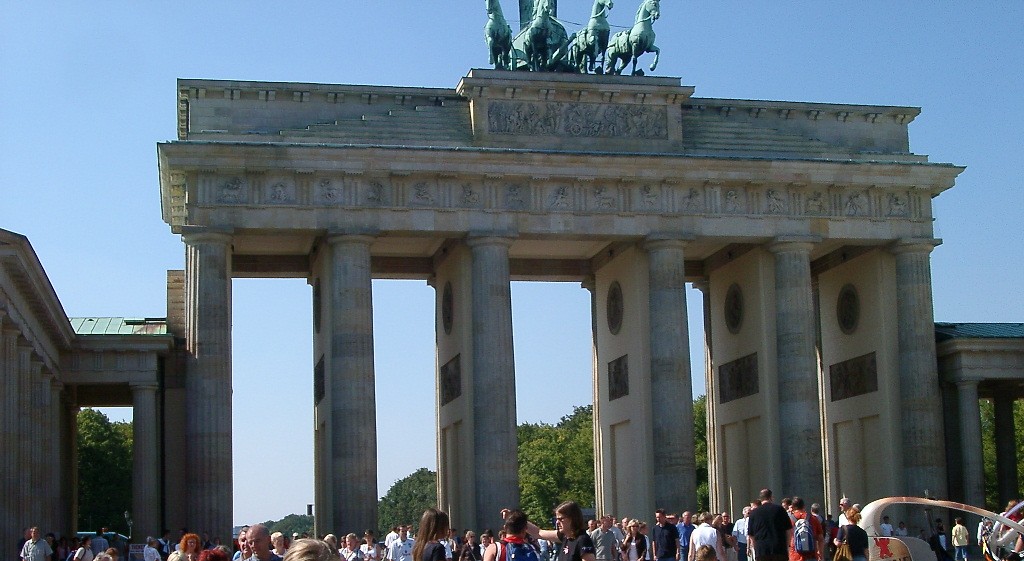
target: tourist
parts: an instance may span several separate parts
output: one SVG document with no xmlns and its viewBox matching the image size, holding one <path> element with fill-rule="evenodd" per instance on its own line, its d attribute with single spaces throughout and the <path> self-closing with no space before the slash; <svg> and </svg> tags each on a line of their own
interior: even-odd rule
<svg viewBox="0 0 1024 561">
<path fill-rule="evenodd" d="M 805 501 L 800 497 L 793 497 L 792 502 L 792 509 L 790 514 L 794 524 L 794 534 L 789 546 L 789 561 L 804 561 L 821 558 L 823 554 L 824 534 L 821 523 L 818 518 L 809 513 L 805 509 Z M 803 536 L 800 535 L 801 529 L 806 523 L 807 527 L 806 535 L 808 543 L 804 543 Z M 805 523 L 801 524 L 802 519 Z"/>
<path fill-rule="evenodd" d="M 717 554 L 714 548 L 708 545 L 704 545 L 696 549 L 694 555 L 695 561 L 716 561 L 717 557 Z"/>
<path fill-rule="evenodd" d="M 160 561 L 161 559 L 160 553 L 158 548 L 159 544 L 158 540 L 152 536 L 146 537 L 146 544 L 143 551 L 143 561 Z"/>
<path fill-rule="evenodd" d="M 363 544 L 361 544 L 359 549 L 363 559 L 367 561 L 380 561 L 381 557 L 381 551 L 379 546 L 375 540 L 375 535 L 373 531 L 369 529 L 365 529 L 363 536 Z"/>
<path fill-rule="evenodd" d="M 968 561 L 967 550 L 969 543 L 969 532 L 964 524 L 963 517 L 956 517 L 954 526 L 951 529 L 950 535 L 953 547 L 955 552 L 954 557 L 956 561 Z"/>
<path fill-rule="evenodd" d="M 620 542 L 612 531 L 613 521 L 611 516 L 607 515 L 600 518 L 600 526 L 596 529 L 588 533 L 594 544 L 594 553 L 596 561 L 617 561 L 620 550 L 619 546 Z"/>
<path fill-rule="evenodd" d="M 215 546 L 213 548 L 201 551 L 199 557 L 199 561 L 228 561 L 230 557 L 227 548 L 223 546 Z"/>
<path fill-rule="evenodd" d="M 651 561 L 651 551 L 649 533 L 649 529 L 648 524 L 644 521 L 640 521 L 639 528 L 639 533 L 644 537 L 646 542 L 648 546 L 645 551 L 643 559 L 646 561 Z"/>
<path fill-rule="evenodd" d="M 287 549 L 285 542 L 285 535 L 281 532 L 274 532 L 271 536 L 271 541 L 273 553 L 278 556 L 283 558 L 286 553 Z"/>
<path fill-rule="evenodd" d="M 390 533 L 386 534 L 384 542 L 385 554 L 387 550 L 396 539 L 398 539 L 400 526 L 395 525 L 391 528 Z"/>
<path fill-rule="evenodd" d="M 494 543 L 494 539 L 493 530 L 489 528 L 483 531 L 480 536 L 480 543 L 478 549 L 480 557 L 479 557 L 482 561 L 484 553 L 489 546 Z"/>
<path fill-rule="evenodd" d="M 96 561 L 118 561 L 119 553 L 117 549 L 112 547 L 108 547 L 107 549 L 101 552 L 93 558 Z"/>
<path fill-rule="evenodd" d="M 718 561 L 726 561 L 726 555 L 723 548 L 722 539 L 722 532 L 713 525 L 715 518 L 713 514 L 709 512 L 704 512 L 699 514 L 697 521 L 699 523 L 691 534 L 689 547 L 688 549 L 690 557 L 687 561 L 694 561 L 697 559 L 698 551 L 702 546 L 708 546 L 714 551 Z"/>
<path fill-rule="evenodd" d="M 651 542 L 652 558 L 657 560 L 664 561 L 679 560 L 681 550 L 679 540 L 679 535 L 675 525 L 669 523 L 666 516 L 664 509 L 657 509 L 655 512 L 656 523 L 652 529 L 653 533 Z"/>
<path fill-rule="evenodd" d="M 399 535 L 391 544 L 387 549 L 385 558 L 389 561 L 412 561 L 412 552 L 415 544 L 413 539 L 408 536 L 408 527 L 403 525 L 398 527 Z"/>
<path fill-rule="evenodd" d="M 458 557 L 459 561 L 482 561 L 482 554 L 478 543 L 476 543 L 476 538 L 475 533 L 468 530 L 464 536 L 463 542 L 459 550 Z"/>
<path fill-rule="evenodd" d="M 783 507 L 773 502 L 773 492 L 766 488 L 761 490 L 759 497 L 760 505 L 750 512 L 748 522 L 748 551 L 753 549 L 756 561 L 785 561 L 788 557 L 788 544 L 792 536 L 792 524 L 789 516 Z"/>
<path fill-rule="evenodd" d="M 198 561 L 198 556 L 201 551 L 199 547 L 200 539 L 198 535 L 193 533 L 187 533 L 182 536 L 177 550 L 170 554 L 168 561 Z"/>
<path fill-rule="evenodd" d="M 734 524 L 731 519 L 731 515 L 727 512 L 723 512 L 716 517 L 717 523 L 711 524 L 720 532 L 723 550 L 726 556 L 727 561 L 737 561 L 736 544 L 736 539 L 733 535 Z"/>
<path fill-rule="evenodd" d="M 645 536 L 640 533 L 639 520 L 633 519 L 627 522 L 626 529 L 627 532 L 622 544 L 622 548 L 625 559 L 623 561 L 642 561 L 645 557 L 647 546 L 647 541 Z"/>
<path fill-rule="evenodd" d="M 74 555 L 73 561 L 93 561 L 95 556 L 92 550 L 92 536 L 87 535 L 82 540 L 78 549 Z"/>
<path fill-rule="evenodd" d="M 53 550 L 48 542 L 40 537 L 40 529 L 34 526 L 29 529 L 29 539 L 25 541 L 21 548 L 20 558 L 24 561 L 47 561 L 53 555 Z"/>
<path fill-rule="evenodd" d="M 292 542 L 285 556 L 283 561 L 338 561 L 338 556 L 334 548 L 329 544 L 324 541 L 313 539 L 297 539 Z"/>
<path fill-rule="evenodd" d="M 868 536 L 864 529 L 860 528 L 858 524 L 861 518 L 860 512 L 855 509 L 851 508 L 844 513 L 844 517 L 849 523 L 839 528 L 835 543 L 837 546 L 845 541 L 850 549 L 852 561 L 867 561 L 867 551 L 869 544 Z"/>
<path fill-rule="evenodd" d="M 595 561 L 593 542 L 585 530 L 582 512 L 578 504 L 572 501 L 567 501 L 560 504 L 554 509 L 556 530 L 542 530 L 531 522 L 527 521 L 527 534 L 554 542 L 560 542 L 562 546 L 559 551 L 557 561 Z M 501 513 L 503 519 L 507 518 L 512 511 L 505 509 Z"/>
<path fill-rule="evenodd" d="M 483 561 L 504 561 L 509 558 L 517 558 L 516 550 L 525 551 L 523 561 L 530 559 L 529 550 L 522 550 L 523 547 L 532 549 L 528 542 L 528 519 L 525 513 L 517 508 L 509 511 L 502 510 L 502 515 L 505 521 L 502 530 L 503 536 L 501 541 L 490 545 L 484 553 Z M 533 550 L 533 558 L 536 558 L 536 550 Z"/>
<path fill-rule="evenodd" d="M 446 557 L 445 546 L 440 542 L 448 536 L 450 524 L 448 515 L 442 511 L 429 507 L 422 515 L 412 552 L 413 561 L 443 561 Z"/>
<path fill-rule="evenodd" d="M 689 559 L 689 547 L 691 534 L 695 528 L 694 524 L 692 522 L 692 513 L 689 511 L 684 511 L 680 517 L 679 521 L 676 526 L 679 534 L 680 546 L 682 550 L 680 553 L 680 559 Z"/>
<path fill-rule="evenodd" d="M 732 534 L 736 542 L 736 549 L 737 561 L 747 561 L 747 532 L 748 516 L 751 509 L 746 505 L 742 510 L 742 517 L 736 521 L 733 527 Z"/>
<path fill-rule="evenodd" d="M 238 550 L 232 555 L 232 561 L 239 561 L 250 558 L 252 554 L 251 548 L 249 546 L 247 535 L 249 527 L 244 525 L 240 530 L 238 536 Z"/>
<path fill-rule="evenodd" d="M 362 559 L 358 537 L 353 533 L 348 533 L 342 540 L 344 546 L 339 551 L 339 555 L 343 561 L 358 561 Z"/>
</svg>

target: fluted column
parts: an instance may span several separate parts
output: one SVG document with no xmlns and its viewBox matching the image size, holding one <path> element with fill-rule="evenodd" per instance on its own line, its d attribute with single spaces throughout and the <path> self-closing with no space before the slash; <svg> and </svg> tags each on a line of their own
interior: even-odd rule
<svg viewBox="0 0 1024 561">
<path fill-rule="evenodd" d="M 66 453 L 62 446 L 63 440 L 63 430 L 62 423 L 64 407 L 62 400 L 63 384 L 57 377 L 52 377 L 50 383 L 50 404 L 48 412 L 49 433 L 48 440 L 49 447 L 47 455 L 47 474 L 51 500 L 50 504 L 58 506 L 51 511 L 52 529 L 59 535 L 66 535 L 68 524 L 66 514 L 66 505 L 63 492 L 63 476 L 62 471 L 63 459 Z"/>
<path fill-rule="evenodd" d="M 1001 392 L 993 398 L 994 416 L 997 490 L 1000 504 L 1004 504 L 1018 496 L 1019 472 L 1018 474 L 1015 440 L 1012 436 L 1016 434 L 1015 422 L 1013 412 L 1013 407 L 1016 397 L 1013 393 Z"/>
<path fill-rule="evenodd" d="M 26 494 L 26 500 L 29 507 L 26 511 L 36 523 L 43 525 L 47 524 L 49 507 L 43 505 L 41 501 L 35 500 L 37 494 L 45 497 L 45 464 L 44 451 L 47 446 L 47 440 L 50 436 L 46 432 L 45 419 L 48 406 L 50 385 L 48 377 L 44 375 L 42 362 L 34 356 L 30 362 L 30 374 L 31 408 L 29 416 L 32 422 L 31 443 L 29 450 L 29 470 L 28 477 L 24 480 L 29 483 L 32 494 Z"/>
<path fill-rule="evenodd" d="M 975 380 L 961 380 L 956 383 L 957 387 L 960 425 L 960 443 L 963 480 L 964 502 L 967 504 L 980 505 L 985 503 L 982 439 L 978 387 L 979 382 Z"/>
<path fill-rule="evenodd" d="M 719 487 L 719 466 L 717 462 L 717 420 L 716 413 L 717 389 L 714 385 L 716 380 L 713 368 L 713 341 L 711 307 L 710 280 L 706 278 L 692 285 L 702 293 L 704 337 L 704 345 L 703 366 L 705 381 L 706 438 L 707 442 L 709 503 L 712 510 L 721 510 L 724 504 L 722 500 Z"/>
<path fill-rule="evenodd" d="M 11 552 L 15 550 L 24 523 L 20 514 L 18 500 L 20 484 L 19 458 L 20 454 L 20 426 L 18 408 L 20 391 L 19 358 L 17 343 L 19 333 L 9 326 L 9 319 L 0 316 L 0 379 L 3 385 L 3 392 L 0 392 L 0 430 L 0 496 L 5 497 L 0 502 L 0 551 Z"/>
<path fill-rule="evenodd" d="M 372 287 L 370 248 L 373 238 L 368 235 L 329 235 L 330 268 L 328 272 L 330 332 L 328 381 L 331 398 L 331 475 L 333 486 L 332 508 L 334 529 L 345 532 L 377 527 L 377 444 L 375 398 Z"/>
<path fill-rule="evenodd" d="M 157 393 L 158 387 L 154 384 L 132 384 L 131 389 L 133 404 L 133 431 L 132 514 L 134 521 L 134 530 L 139 536 L 160 535 L 159 502 L 159 485 L 160 481 L 157 403 Z"/>
<path fill-rule="evenodd" d="M 598 358 L 597 309 L 597 295 L 596 278 L 592 276 L 587 276 L 580 286 L 588 291 L 590 298 L 592 349 L 592 370 L 593 436 L 595 484 L 595 504 L 598 515 L 608 512 L 608 505 L 605 493 L 605 479 L 603 475 L 603 444 L 601 436 L 601 408 Z"/>
<path fill-rule="evenodd" d="M 512 240 L 500 237 L 473 237 L 466 241 L 471 250 L 472 352 L 473 424 L 475 499 L 478 526 L 508 505 L 519 505 L 514 358 L 511 310 L 509 251 Z"/>
<path fill-rule="evenodd" d="M 783 494 L 807 497 L 824 497 L 823 456 L 820 423 L 820 393 L 818 383 L 818 366 L 815 349 L 815 322 L 810 262 L 811 240 L 781 238 L 768 247 L 775 257 L 776 358 L 778 382 L 782 480 Z"/>
<path fill-rule="evenodd" d="M 187 524 L 191 530 L 222 536 L 231 536 L 233 483 L 232 476 L 232 413 L 231 328 L 231 236 L 221 233 L 197 232 L 182 235 L 186 246 L 186 316 L 189 359 L 186 381 L 186 458 L 180 459 L 188 481 Z"/>
<path fill-rule="evenodd" d="M 901 430 L 907 495 L 919 496 L 927 489 L 932 496 L 945 497 L 947 492 L 942 404 L 937 371 L 930 266 L 930 254 L 937 241 L 930 240 L 904 240 L 891 247 L 896 266 L 897 314 L 901 423 Z"/>
<path fill-rule="evenodd" d="M 648 256 L 649 291 L 648 295 L 652 427 L 653 437 L 654 498 L 659 505 L 697 505 L 694 447 L 692 385 L 690 371 L 684 253 L 686 242 L 678 239 L 652 239 L 643 244 Z"/>
<path fill-rule="evenodd" d="M 73 398 L 65 404 L 62 432 L 62 442 L 63 452 L 61 468 L 62 472 L 62 494 L 67 502 L 64 510 L 66 518 L 66 531 L 72 535 L 77 531 L 77 521 L 79 509 L 78 488 L 78 447 L 77 443 L 78 429 L 77 416 L 81 409 Z"/>
<path fill-rule="evenodd" d="M 32 502 L 27 499 L 26 489 L 31 487 L 32 459 L 32 449 L 35 439 L 35 435 L 32 411 L 33 387 L 31 373 L 31 347 L 27 346 L 23 339 L 18 342 L 17 351 L 18 356 L 17 367 L 17 373 L 19 389 L 17 410 L 19 419 L 19 427 L 20 431 L 16 438 L 19 450 L 16 473 L 18 478 L 18 485 L 13 496 L 18 509 L 18 515 L 23 519 L 35 519 Z"/>
</svg>

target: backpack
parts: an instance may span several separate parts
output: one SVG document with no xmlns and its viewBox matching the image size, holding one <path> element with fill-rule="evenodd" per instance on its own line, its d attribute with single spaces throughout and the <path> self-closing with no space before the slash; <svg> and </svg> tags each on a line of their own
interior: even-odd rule
<svg viewBox="0 0 1024 561">
<path fill-rule="evenodd" d="M 805 514 L 803 518 L 796 519 L 794 526 L 794 549 L 800 553 L 813 553 L 817 551 L 817 546 L 814 534 L 813 527 L 809 514 Z"/>
<path fill-rule="evenodd" d="M 504 556 L 498 555 L 499 561 L 540 561 L 537 551 L 533 546 L 525 542 L 510 542 L 503 540 L 499 543 L 504 551 Z"/>
</svg>

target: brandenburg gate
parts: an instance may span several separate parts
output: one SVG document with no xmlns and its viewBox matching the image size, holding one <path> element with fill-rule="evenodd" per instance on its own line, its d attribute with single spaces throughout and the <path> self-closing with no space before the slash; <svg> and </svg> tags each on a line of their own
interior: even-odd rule
<svg viewBox="0 0 1024 561">
<path fill-rule="evenodd" d="M 424 279 L 436 289 L 437 454 L 440 502 L 460 528 L 491 526 L 500 508 L 519 502 L 510 280 L 577 281 L 593 295 L 595 456 L 599 512 L 648 517 L 657 505 L 675 509 L 697 505 L 690 374 L 705 371 L 709 396 L 712 505 L 735 513 L 764 484 L 784 493 L 837 500 L 842 493 L 867 497 L 935 492 L 942 497 L 947 484 L 931 297 L 932 199 L 951 186 L 962 167 L 930 162 L 909 149 L 908 125 L 920 111 L 916 108 L 699 98 L 677 78 L 471 70 L 454 89 L 203 80 L 178 80 L 178 140 L 158 144 L 162 216 L 186 246 L 182 318 L 187 352 L 179 396 L 190 408 L 165 410 L 164 430 L 180 430 L 191 461 L 167 487 L 181 492 L 181 518 L 190 526 L 226 536 L 232 522 L 231 363 L 231 278 L 294 277 L 309 279 L 313 305 L 316 528 L 338 532 L 376 527 L 377 483 L 373 347 L 372 308 L 372 278 Z M 707 357 L 703 364 L 689 357 L 685 291 L 688 281 L 703 291 Z"/>
</svg>

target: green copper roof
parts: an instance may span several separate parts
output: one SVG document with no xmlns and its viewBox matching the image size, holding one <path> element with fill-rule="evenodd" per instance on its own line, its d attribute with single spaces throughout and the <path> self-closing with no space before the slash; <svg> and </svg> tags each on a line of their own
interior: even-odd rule
<svg viewBox="0 0 1024 561">
<path fill-rule="evenodd" d="M 935 322 L 936 341 L 940 342 L 952 339 L 984 339 L 997 338 L 1001 339 L 1012 338 L 1024 338 L 1024 323 L 951 323 Z"/>
<path fill-rule="evenodd" d="M 167 335 L 166 318 L 133 318 L 111 317 L 78 317 L 69 319 L 76 335 Z"/>
</svg>

